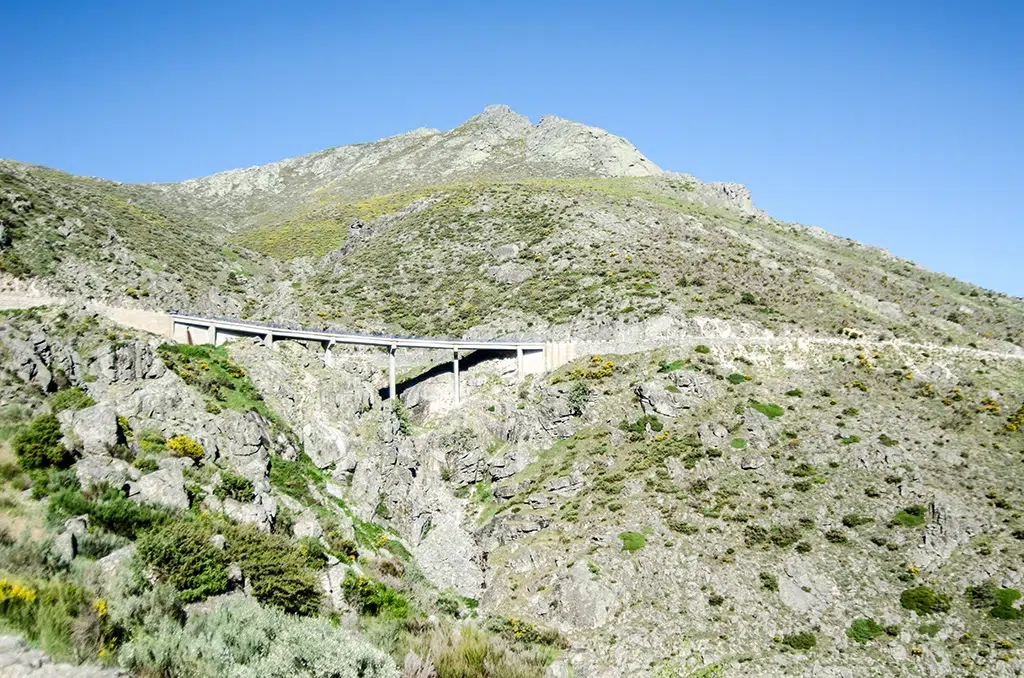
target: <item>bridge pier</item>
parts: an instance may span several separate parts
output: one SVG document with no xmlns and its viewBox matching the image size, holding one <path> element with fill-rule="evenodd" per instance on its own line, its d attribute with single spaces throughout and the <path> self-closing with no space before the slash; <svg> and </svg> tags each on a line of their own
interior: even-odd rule
<svg viewBox="0 0 1024 678">
<path fill-rule="evenodd" d="M 335 343 L 335 340 L 331 340 L 324 342 L 325 351 L 324 354 L 324 362 L 325 366 L 329 367 L 333 367 L 333 355 L 332 348 Z"/>
<path fill-rule="evenodd" d="M 217 330 L 216 325 L 211 324 L 208 328 L 208 343 L 215 347 L 217 344 Z"/>
<path fill-rule="evenodd" d="M 273 348 L 273 333 L 268 331 L 264 338 L 264 345 L 268 348 Z"/>
<path fill-rule="evenodd" d="M 517 376 L 520 381 L 524 378 L 524 354 L 523 349 L 520 345 L 516 350 L 517 364 Z"/>
<path fill-rule="evenodd" d="M 454 348 L 453 353 L 453 363 L 454 385 L 455 404 L 459 405 L 461 401 L 460 384 L 460 364 L 459 357 L 460 353 L 458 348 Z"/>
<path fill-rule="evenodd" d="M 396 356 L 397 346 L 392 344 L 389 348 L 389 397 L 393 402 L 396 397 Z"/>
</svg>

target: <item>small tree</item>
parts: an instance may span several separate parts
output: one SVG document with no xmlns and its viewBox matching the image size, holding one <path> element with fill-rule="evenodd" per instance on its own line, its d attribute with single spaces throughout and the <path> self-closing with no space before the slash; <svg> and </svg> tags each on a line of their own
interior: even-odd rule
<svg viewBox="0 0 1024 678">
<path fill-rule="evenodd" d="M 575 381 L 569 391 L 567 401 L 568 409 L 570 414 L 577 417 L 581 416 L 585 410 L 589 400 L 591 393 L 589 386 L 583 381 Z"/>
</svg>

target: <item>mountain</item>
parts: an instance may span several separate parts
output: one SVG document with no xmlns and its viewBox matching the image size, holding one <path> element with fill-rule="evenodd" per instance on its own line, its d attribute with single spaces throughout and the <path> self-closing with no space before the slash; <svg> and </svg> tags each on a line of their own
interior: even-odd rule
<svg viewBox="0 0 1024 678">
<path fill-rule="evenodd" d="M 359 675 L 376 678 L 522 677 L 1007 676 L 1020 672 L 1024 484 L 1012 469 L 1024 459 L 1024 301 L 937 274 L 879 249 L 771 216 L 756 208 L 745 187 L 660 170 L 623 138 L 550 116 L 534 124 L 505 107 L 493 106 L 451 131 L 425 130 L 174 184 L 128 185 L 0 160 L 0 306 L 48 296 L 68 302 L 3 311 L 0 326 L 0 625 L 26 640 L 0 639 L 0 666 L 62 674 L 71 668 L 45 662 L 23 642 L 40 646 L 57 662 L 115 664 L 138 675 Z M 179 345 L 111 323 L 83 301 L 119 307 L 173 309 L 275 322 L 424 336 L 521 337 L 573 341 L 580 357 L 556 370 L 519 379 L 515 359 L 471 354 L 462 361 L 462 403 L 452 396 L 450 356 L 420 350 L 399 353 L 398 402 L 387 401 L 388 357 L 379 351 L 286 341 L 236 340 L 219 347 Z"/>
</svg>

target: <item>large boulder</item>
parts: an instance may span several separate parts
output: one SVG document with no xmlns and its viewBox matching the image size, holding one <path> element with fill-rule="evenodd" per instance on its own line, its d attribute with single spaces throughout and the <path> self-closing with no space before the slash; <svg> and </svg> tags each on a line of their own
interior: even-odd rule
<svg viewBox="0 0 1024 678">
<path fill-rule="evenodd" d="M 353 471 L 356 465 L 356 456 L 349 448 L 346 434 L 339 428 L 317 419 L 306 424 L 302 430 L 303 448 L 314 464 L 321 469 L 333 466 L 344 471 Z"/>
<path fill-rule="evenodd" d="M 58 414 L 66 439 L 65 444 L 69 447 L 79 447 L 85 455 L 97 455 L 104 454 L 119 441 L 117 414 L 110 406 L 99 404 L 76 411 L 67 410 Z"/>
<path fill-rule="evenodd" d="M 599 581 L 595 579 L 585 563 L 578 562 L 559 575 L 553 587 L 553 596 L 558 602 L 557 624 L 563 631 L 574 632 L 602 627 L 612 619 L 620 605 L 614 592 Z"/>
<path fill-rule="evenodd" d="M 253 502 L 249 503 L 239 502 L 229 497 L 224 500 L 222 510 L 227 517 L 239 523 L 252 524 L 262 531 L 270 532 L 277 513 L 277 505 L 274 499 L 268 494 L 262 494 L 257 496 Z"/>
<path fill-rule="evenodd" d="M 84 489 L 92 485 L 107 484 L 117 486 L 121 485 L 130 480 L 138 480 L 141 476 L 141 472 L 123 460 L 110 457 L 91 455 L 79 459 L 74 466 L 75 473 L 79 483 Z"/>
<path fill-rule="evenodd" d="M 137 481 L 126 483 L 129 498 L 135 501 L 157 505 L 172 509 L 184 510 L 189 508 L 189 499 L 185 490 L 183 473 L 180 467 L 168 466 L 143 476 Z"/>
</svg>

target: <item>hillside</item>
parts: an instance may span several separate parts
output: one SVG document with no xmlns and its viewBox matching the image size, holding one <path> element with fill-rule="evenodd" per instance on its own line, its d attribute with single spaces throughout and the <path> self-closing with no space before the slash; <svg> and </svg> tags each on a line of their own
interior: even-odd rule
<svg viewBox="0 0 1024 678">
<path fill-rule="evenodd" d="M 1008 676 L 1024 672 L 1022 589 L 1024 418 L 1024 301 L 949 278 L 875 248 L 763 214 L 742 186 L 662 171 L 623 138 L 550 116 L 534 124 L 505 107 L 491 107 L 452 131 L 425 130 L 175 184 L 128 185 L 0 160 L 0 291 L 47 291 L 69 304 L 1 312 L 0 323 L 0 629 L 0 665 L 33 675 L 211 676 L 239 675 L 388 678 L 710 678 L 760 676 Z M 85 300 L 355 330 L 430 336 L 520 336 L 574 341 L 580 358 L 551 372 L 519 378 L 514 358 L 472 355 L 463 364 L 461 405 L 452 396 L 450 356 L 410 350 L 400 357 L 399 402 L 387 401 L 387 355 L 372 349 L 335 347 L 329 361 L 318 344 L 240 339 L 219 347 L 178 345 L 110 323 L 81 304 Z"/>
</svg>

